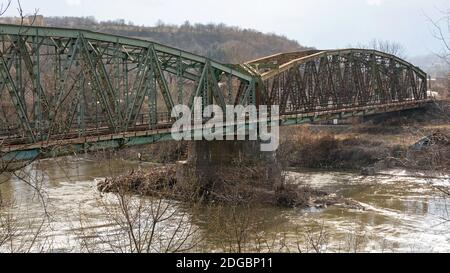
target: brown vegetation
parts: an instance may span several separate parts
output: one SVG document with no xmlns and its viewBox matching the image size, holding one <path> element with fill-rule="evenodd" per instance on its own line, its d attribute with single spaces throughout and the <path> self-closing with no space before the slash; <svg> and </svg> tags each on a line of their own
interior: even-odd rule
<svg viewBox="0 0 450 273">
<path fill-rule="evenodd" d="M 396 157 L 386 159 L 387 164 L 391 166 L 396 166 L 406 168 L 413 170 L 421 170 L 437 172 L 448 172 L 450 169 L 450 134 L 437 131 L 432 134 L 422 139 L 414 145 Z"/>
<path fill-rule="evenodd" d="M 283 135 L 289 136 L 282 140 L 278 154 L 279 159 L 286 167 L 325 168 L 358 169 L 373 164 L 383 157 L 387 156 L 387 150 L 380 147 L 380 141 L 358 138 L 343 138 L 341 136 L 325 130 L 313 130 L 308 126 L 301 126 L 284 129 Z"/>
<path fill-rule="evenodd" d="M 99 220 L 90 218 L 88 212 L 80 212 L 79 226 L 75 230 L 82 252 L 143 253 L 172 253 L 192 251 L 201 241 L 198 229 L 191 223 L 189 215 L 180 209 L 174 201 L 164 199 L 160 197 L 147 198 L 141 195 L 134 196 L 123 190 L 118 189 L 112 196 L 103 196 L 97 199 L 98 206 L 102 211 L 105 218 L 104 226 L 97 226 L 93 227 L 92 223 Z"/>
<path fill-rule="evenodd" d="M 168 141 L 142 146 L 123 149 L 115 152 L 119 157 L 130 160 L 135 160 L 137 159 L 143 161 L 157 163 L 174 163 L 181 160 L 186 160 L 187 156 L 187 151 L 188 147 L 186 142 Z"/>
<path fill-rule="evenodd" d="M 247 167 L 245 172 L 247 175 L 239 176 L 235 173 L 232 175 L 228 175 L 219 180 L 206 185 L 201 185 L 197 183 L 190 183 L 186 181 L 181 182 L 177 181 L 176 170 L 176 166 L 172 165 L 169 166 L 152 168 L 147 170 L 134 170 L 127 174 L 117 177 L 110 178 L 98 183 L 97 187 L 100 192 L 111 192 L 116 194 L 124 192 L 147 196 L 185 201 L 191 203 L 234 205 L 244 206 L 263 205 L 275 206 L 291 208 L 296 207 L 314 207 L 318 208 L 330 206 L 335 206 L 350 207 L 356 209 L 365 209 L 356 202 L 347 199 L 302 185 L 283 177 L 281 184 L 269 186 L 262 183 L 260 175 L 263 171 L 257 167 Z"/>
<path fill-rule="evenodd" d="M 44 17 L 43 22 L 46 26 L 57 27 L 79 28 L 108 33 L 146 39 L 172 46 L 191 52 L 210 57 L 218 61 L 230 63 L 240 63 L 264 56 L 270 55 L 281 52 L 290 52 L 307 48 L 302 46 L 297 42 L 286 37 L 273 34 L 265 34 L 255 30 L 228 26 L 224 24 L 192 24 L 187 21 L 181 26 L 171 25 L 159 22 L 154 27 L 137 26 L 130 22 L 126 22 L 122 20 L 99 22 L 93 17 Z M 1 18 L 2 22 L 7 23 L 17 23 L 17 18 Z"/>
<path fill-rule="evenodd" d="M 438 136 L 444 138 L 450 136 L 450 104 L 442 102 L 424 108 L 400 113 L 389 113 L 366 118 L 366 121 L 358 124 L 335 126 L 328 126 L 312 125 L 281 128 L 281 142 L 278 157 L 285 167 L 348 169 L 359 170 L 366 167 L 379 166 L 391 167 L 400 166 L 410 168 L 428 165 L 431 159 L 437 161 L 433 165 L 439 168 L 445 168 L 445 159 L 449 158 L 446 146 L 441 140 L 434 145 L 429 145 L 418 151 L 412 148 L 414 144 L 428 136 L 434 139 Z"/>
</svg>

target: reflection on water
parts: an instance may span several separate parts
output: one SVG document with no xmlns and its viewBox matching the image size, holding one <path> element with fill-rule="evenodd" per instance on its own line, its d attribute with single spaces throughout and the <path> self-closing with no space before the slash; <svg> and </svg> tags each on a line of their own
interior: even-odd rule
<svg viewBox="0 0 450 273">
<path fill-rule="evenodd" d="M 306 252 L 308 240 L 312 242 L 320 241 L 321 250 L 330 251 L 391 251 L 404 252 L 417 251 L 450 252 L 450 224 L 442 219 L 449 219 L 446 200 L 429 187 L 428 182 L 437 183 L 442 186 L 450 187 L 450 180 L 446 178 L 430 180 L 415 178 L 405 172 L 395 171 L 379 176 L 365 177 L 349 172 L 324 172 L 299 170 L 288 173 L 291 177 L 300 183 L 330 192 L 334 192 L 357 201 L 367 209 L 363 211 L 333 207 L 322 209 L 292 209 L 266 208 L 247 209 L 241 208 L 219 208 L 210 207 L 182 208 L 190 214 L 190 221 L 200 229 L 206 238 L 202 250 L 217 251 L 235 251 L 236 238 L 226 238 L 235 231 L 236 225 L 251 226 L 248 230 L 253 238 L 264 239 L 265 250 L 253 245 L 252 250 L 270 251 L 286 251 L 288 247 L 292 247 L 291 251 L 301 250 Z M 96 182 L 105 177 L 126 172 L 134 168 L 147 168 L 152 164 L 117 160 L 109 160 L 102 162 L 71 157 L 38 161 L 26 168 L 22 173 L 29 175 L 33 181 L 42 183 L 45 193 L 48 217 L 43 214 L 42 204 L 34 191 L 17 177 L 12 175 L 0 177 L 3 182 L 0 186 L 3 201 L 13 201 L 15 205 L 15 214 L 27 219 L 41 219 L 46 216 L 50 222 L 44 235 L 51 243 L 51 251 L 78 251 L 75 229 L 79 226 L 80 211 L 89 214 L 90 219 L 99 219 L 92 225 L 101 226 L 104 222 L 104 216 L 98 206 L 97 200 L 101 195 L 96 189 Z M 249 241 L 245 237 L 241 242 Z M 23 229 L 33 229 L 29 226 Z"/>
</svg>

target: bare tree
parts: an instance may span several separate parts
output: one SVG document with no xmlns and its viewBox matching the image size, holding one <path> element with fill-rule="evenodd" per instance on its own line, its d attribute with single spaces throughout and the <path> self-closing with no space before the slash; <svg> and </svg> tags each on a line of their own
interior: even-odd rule
<svg viewBox="0 0 450 273">
<path fill-rule="evenodd" d="M 81 213 L 79 222 L 80 226 L 75 230 L 82 252 L 103 252 L 126 253 L 174 253 L 191 251 L 197 247 L 201 241 L 199 236 L 199 232 L 196 226 L 192 224 L 187 213 L 183 212 L 174 201 L 164 199 L 157 197 L 146 197 L 138 195 L 133 196 L 125 191 L 120 191 L 113 194 L 100 197 L 97 201 L 103 215 L 105 215 L 105 224 L 101 227 L 92 227 L 91 220 L 97 223 L 98 219 L 90 219 L 87 213 Z"/>
<path fill-rule="evenodd" d="M 9 0 L 5 3 L 1 3 L 0 6 L 0 16 L 4 15 L 4 14 L 9 8 L 11 4 L 12 0 Z"/>
<path fill-rule="evenodd" d="M 446 61 L 450 65 L 450 10 L 446 10 L 444 11 L 440 11 L 441 15 L 440 19 L 435 20 L 427 15 L 425 15 L 430 23 L 432 27 L 431 32 L 434 37 L 441 42 L 442 46 L 442 52 L 437 53 L 439 57 Z"/>
<path fill-rule="evenodd" d="M 437 19 L 433 19 L 429 16 L 425 15 L 430 23 L 432 28 L 431 30 L 432 34 L 442 45 L 442 49 L 440 53 L 437 53 L 438 56 L 448 64 L 450 64 L 450 10 L 448 9 L 446 10 L 439 10 L 441 17 Z M 450 164 L 448 156 L 450 153 L 450 136 L 444 135 L 447 145 L 436 145 L 435 141 L 431 142 L 432 147 L 435 147 L 432 154 L 446 153 L 446 156 L 440 158 L 438 164 L 433 164 L 429 167 L 436 172 L 443 172 L 443 174 L 448 173 L 449 169 L 438 167 L 443 165 L 448 167 Z M 450 190 L 446 187 L 438 186 L 430 180 L 429 184 L 436 190 L 441 193 L 446 197 L 450 197 Z M 442 112 L 442 116 L 448 121 L 450 121 L 450 108 L 447 101 L 446 105 L 440 106 Z M 445 221 L 449 221 L 447 218 Z"/>
<path fill-rule="evenodd" d="M 0 252 L 21 253 L 40 252 L 51 251 L 52 243 L 50 237 L 43 236 L 48 225 L 46 218 L 38 219 L 31 217 L 24 212 L 16 212 L 14 203 L 10 203 L 7 205 L 4 203 L 0 212 Z"/>
<path fill-rule="evenodd" d="M 366 49 L 371 49 L 383 52 L 397 56 L 401 58 L 405 58 L 406 56 L 406 51 L 405 47 L 401 44 L 397 42 L 386 40 L 374 39 L 365 44 L 361 44 L 361 43 L 356 45 L 357 48 Z"/>
<path fill-rule="evenodd" d="M 21 161 L 17 161 L 15 157 L 9 158 L 5 157 L 5 153 L 2 152 L 2 148 L 4 140 L 0 138 L 0 174 L 6 173 L 10 173 L 23 182 L 35 190 L 37 194 L 41 199 L 42 203 L 45 209 L 45 201 L 44 194 L 42 190 L 42 183 L 39 181 L 27 180 L 27 174 L 23 172 L 23 168 L 28 165 L 39 159 L 39 156 L 31 160 Z M 17 11 L 19 15 L 20 19 L 19 23 L 21 28 L 26 25 L 31 26 L 33 25 L 36 19 L 38 13 L 38 9 L 35 9 L 34 13 L 30 16 L 26 16 L 21 4 L 20 0 L 17 0 Z M 12 0 L 8 0 L 7 2 L 0 5 L 0 17 L 11 7 Z M 2 199 L 0 190 L 0 206 Z M 0 184 L 4 183 L 6 181 L 0 181 Z M 26 17 L 28 17 L 28 21 L 25 21 Z"/>
<path fill-rule="evenodd" d="M 45 216 L 40 220 L 26 221 L 29 217 L 18 214 L 13 201 L 9 200 L 4 201 L 0 190 L 0 252 L 25 252 L 38 251 L 43 251 L 46 240 L 42 241 L 37 238 L 42 235 L 44 228 L 48 223 L 47 199 L 43 188 L 42 177 L 34 177 L 23 169 L 39 158 L 31 160 L 18 162 L 15 158 L 11 158 L 5 157 L 5 153 L 1 151 L 3 144 L 3 140 L 0 140 L 0 174 L 10 174 L 0 180 L 0 185 L 8 181 L 11 175 L 31 188 L 39 199 L 43 207 Z M 34 24 L 38 10 L 35 10 L 34 14 L 30 16 L 25 16 L 20 1 L 17 0 L 18 11 L 20 18 L 20 26 L 22 27 L 26 24 L 30 26 Z M 12 0 L 9 0 L 5 3 L 0 4 L 0 16 L 4 15 L 7 10 L 11 7 Z M 26 17 L 28 17 L 28 22 L 24 22 Z M 38 243 L 42 245 L 37 246 Z"/>
</svg>

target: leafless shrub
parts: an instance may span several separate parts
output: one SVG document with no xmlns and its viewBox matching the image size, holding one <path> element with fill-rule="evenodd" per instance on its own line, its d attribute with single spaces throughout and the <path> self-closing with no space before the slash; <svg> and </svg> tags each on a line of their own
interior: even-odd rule
<svg viewBox="0 0 450 273">
<path fill-rule="evenodd" d="M 257 237 L 256 242 L 258 252 L 272 252 L 295 253 L 323 253 L 328 251 L 329 239 L 329 235 L 325 227 L 324 222 L 320 225 L 315 227 L 303 227 L 297 226 L 291 235 L 286 232 L 276 232 L 270 235 L 267 234 Z"/>
<path fill-rule="evenodd" d="M 289 165 L 308 167 L 316 167 L 323 168 L 332 165 L 334 159 L 332 155 L 333 150 L 337 149 L 338 142 L 334 135 L 327 132 L 314 132 L 307 126 L 288 128 L 285 133 L 282 134 L 281 144 L 279 149 L 277 152 L 277 157 L 284 167 L 291 166 Z"/>
<path fill-rule="evenodd" d="M 19 34 L 22 33 L 28 29 L 25 27 L 29 26 L 33 26 L 35 23 L 39 9 L 35 9 L 32 15 L 30 16 L 26 16 L 22 7 L 20 0 L 17 0 L 17 11 L 20 19 L 20 23 L 21 29 L 19 30 Z"/>
<path fill-rule="evenodd" d="M 7 0 L 5 4 L 3 1 L 0 5 L 0 16 L 2 16 L 9 8 L 11 4 L 12 0 L 8 0 L 8 2 Z"/>
<path fill-rule="evenodd" d="M 353 225 L 352 228 L 345 236 L 343 249 L 342 250 L 347 253 L 352 253 L 364 252 L 364 248 L 367 243 L 370 239 L 369 235 L 364 224 L 360 224 L 356 225 Z"/>
<path fill-rule="evenodd" d="M 48 223 L 48 215 L 46 199 L 46 195 L 43 186 L 43 179 L 35 172 L 29 172 L 23 169 L 38 158 L 32 160 L 17 162 L 15 158 L 7 159 L 4 153 L 0 151 L 0 174 L 7 174 L 6 179 L 2 178 L 0 185 L 8 181 L 11 175 L 22 182 L 33 190 L 34 197 L 38 197 L 43 207 L 45 216 L 38 220 L 23 214 L 25 210 L 19 209 L 10 200 L 4 201 L 0 190 L 0 252 L 36 252 L 49 251 L 50 245 L 47 239 L 42 239 L 43 232 Z M 0 5 L 0 17 L 10 8 L 12 1 L 8 0 L 7 2 Z M 25 16 L 19 0 L 17 2 L 19 15 L 21 19 L 20 26 L 23 28 Z M 27 25 L 33 25 L 37 14 L 37 9 L 34 14 L 29 16 L 30 20 Z M 0 142 L 0 150 L 4 146 Z M 30 173 L 36 173 L 35 177 Z"/>
<path fill-rule="evenodd" d="M 92 222 L 87 213 L 80 214 L 80 225 L 76 232 L 81 247 L 81 251 L 88 252 L 140 253 L 161 252 L 186 252 L 194 250 L 200 242 L 198 229 L 190 221 L 188 214 L 184 212 L 175 202 L 155 197 L 147 198 L 143 196 L 134 196 L 130 195 L 124 191 L 119 192 L 101 197 L 97 200 L 98 206 L 105 217 L 103 226 L 92 226 Z"/>
<path fill-rule="evenodd" d="M 51 240 L 50 240 L 44 236 L 45 230 L 48 226 L 47 218 L 37 219 L 32 218 L 21 210 L 21 212 L 17 212 L 13 204 L 4 205 L 0 209 L 0 252 L 18 253 L 41 252 L 51 251 L 52 245 Z"/>
<path fill-rule="evenodd" d="M 303 253 L 319 253 L 326 252 L 329 241 L 328 233 L 326 232 L 324 224 L 322 223 L 316 230 L 312 229 L 307 229 L 304 233 L 304 240 L 305 244 L 302 249 L 301 245 L 300 245 L 297 240 L 297 248 L 298 252 Z"/>
<path fill-rule="evenodd" d="M 277 158 L 282 164 L 284 168 L 291 167 L 316 168 L 324 169 L 327 168 L 358 169 L 369 166 L 375 163 L 379 158 L 387 155 L 388 151 L 374 139 L 367 140 L 362 138 L 354 137 L 353 135 L 339 134 L 325 130 L 311 128 L 308 126 L 297 126 L 283 129 L 280 146 L 277 152 Z"/>
<path fill-rule="evenodd" d="M 251 212 L 256 209 L 249 205 L 242 205 L 223 206 L 221 205 L 210 207 L 208 213 L 208 230 L 216 237 L 211 239 L 221 248 L 221 251 L 232 253 L 240 253 L 253 251 L 257 248 L 255 243 L 257 242 L 258 218 L 256 217 L 256 213 Z"/>
<path fill-rule="evenodd" d="M 141 160 L 144 160 L 161 163 L 172 163 L 181 160 L 185 160 L 187 156 L 187 143 L 183 142 L 177 142 L 169 141 L 167 142 L 162 142 L 157 144 L 149 145 L 142 156 Z"/>
<path fill-rule="evenodd" d="M 401 44 L 394 41 L 383 40 L 377 39 L 372 39 L 372 40 L 365 44 L 361 44 L 361 43 L 356 45 L 357 48 L 366 49 L 371 49 L 383 52 L 394 55 L 401 58 L 406 58 L 406 51 L 405 47 Z"/>
<path fill-rule="evenodd" d="M 441 42 L 442 46 L 442 52 L 437 53 L 438 56 L 449 64 L 450 64 L 450 10 L 440 10 L 441 17 L 437 19 L 432 18 L 427 15 L 425 15 L 428 19 L 428 20 L 432 27 L 431 31 L 433 35 L 437 40 Z"/>
</svg>

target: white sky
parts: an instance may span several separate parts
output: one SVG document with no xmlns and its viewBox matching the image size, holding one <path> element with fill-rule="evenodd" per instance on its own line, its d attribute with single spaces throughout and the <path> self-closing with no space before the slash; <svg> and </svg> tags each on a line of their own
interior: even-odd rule
<svg viewBox="0 0 450 273">
<path fill-rule="evenodd" d="M 436 19 L 442 16 L 438 10 L 450 10 L 450 0 L 250 0 L 224 0 L 220 1 L 206 0 L 61 0 L 21 0 L 24 11 L 31 13 L 35 8 L 39 8 L 39 13 L 48 16 L 94 16 L 99 20 L 125 19 L 140 25 L 154 25 L 159 19 L 167 23 L 180 24 L 187 20 L 193 23 L 219 23 L 281 34 L 298 41 L 303 45 L 324 49 L 345 47 L 351 44 L 364 43 L 374 38 L 386 40 L 394 40 L 406 46 L 408 57 L 441 51 L 441 44 L 431 35 L 431 27 L 425 14 Z M 17 15 L 15 4 L 6 15 Z"/>
</svg>

